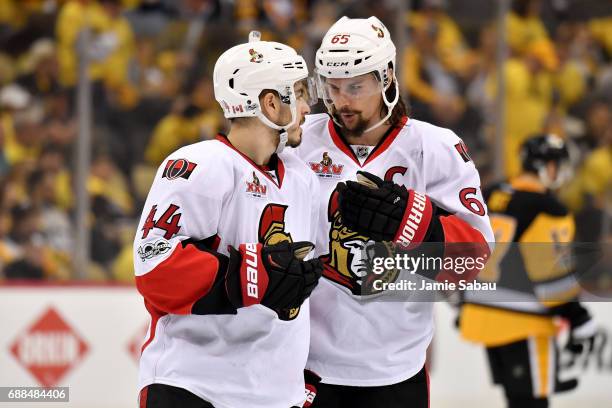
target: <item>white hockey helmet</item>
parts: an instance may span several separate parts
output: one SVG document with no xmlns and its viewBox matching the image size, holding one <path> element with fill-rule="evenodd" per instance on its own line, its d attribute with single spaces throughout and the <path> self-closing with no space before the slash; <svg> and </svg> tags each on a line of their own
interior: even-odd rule
<svg viewBox="0 0 612 408">
<path fill-rule="evenodd" d="M 297 118 L 297 106 L 294 91 L 294 83 L 308 78 L 308 69 L 302 56 L 298 55 L 294 49 L 278 42 L 259 41 L 260 36 L 258 32 L 251 32 L 249 36 L 249 42 L 235 46 L 224 52 L 218 59 L 214 68 L 213 78 L 215 98 L 222 108 L 226 118 L 250 117 L 257 117 L 266 125 L 276 130 L 283 131 L 294 125 Z M 286 124 L 278 125 L 269 120 L 262 112 L 259 102 L 259 96 L 266 88 L 277 91 L 282 102 L 290 105 L 292 120 Z"/>
<path fill-rule="evenodd" d="M 329 112 L 333 105 L 325 86 L 325 79 L 330 78 L 350 78 L 370 73 L 374 73 L 380 83 L 380 89 L 383 99 L 388 111 L 386 116 L 378 123 L 365 131 L 368 131 L 382 125 L 391 115 L 393 109 L 399 99 L 399 90 L 398 83 L 395 79 L 396 55 L 396 49 L 388 30 L 380 20 L 373 16 L 366 19 L 351 19 L 345 16 L 337 21 L 326 33 L 319 48 L 316 53 L 315 70 L 319 93 L 322 97 Z M 395 85 L 395 95 L 392 101 L 387 100 L 386 91 L 393 81 Z"/>
</svg>

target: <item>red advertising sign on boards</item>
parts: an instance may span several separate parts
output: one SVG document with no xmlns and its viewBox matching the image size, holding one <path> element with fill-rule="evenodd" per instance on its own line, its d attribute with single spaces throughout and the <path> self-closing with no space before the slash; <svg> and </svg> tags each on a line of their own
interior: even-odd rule
<svg viewBox="0 0 612 408">
<path fill-rule="evenodd" d="M 23 332 L 17 337 L 10 347 L 10 351 L 17 361 L 35 377 L 41 386 L 50 387 L 57 385 L 62 378 L 83 359 L 88 350 L 88 346 L 78 334 L 60 315 L 53 307 L 50 307 Z"/>
</svg>

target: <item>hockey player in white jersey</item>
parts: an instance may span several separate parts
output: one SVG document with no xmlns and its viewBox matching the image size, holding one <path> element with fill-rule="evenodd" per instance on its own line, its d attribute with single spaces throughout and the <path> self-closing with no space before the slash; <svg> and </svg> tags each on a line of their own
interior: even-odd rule
<svg viewBox="0 0 612 408">
<path fill-rule="evenodd" d="M 311 408 L 360 408 L 428 407 L 429 397 L 428 381 L 425 369 L 426 350 L 433 336 L 432 302 L 379 302 L 364 296 L 364 264 L 360 254 L 367 241 L 385 241 L 416 245 L 422 242 L 476 242 L 463 256 L 487 257 L 493 237 L 480 189 L 479 175 L 461 139 L 450 130 L 407 117 L 407 110 L 401 99 L 395 71 L 396 49 L 385 26 L 377 18 L 353 19 L 343 17 L 330 28 L 316 54 L 316 76 L 329 114 L 308 115 L 304 127 L 304 142 L 296 151 L 318 177 L 321 189 L 319 224 L 316 242 L 318 254 L 324 262 L 324 276 L 311 298 L 311 347 L 307 366 L 322 377 Z M 453 277 L 443 275 L 444 271 L 431 277 L 439 280 Z"/>
<path fill-rule="evenodd" d="M 309 111 L 306 63 L 293 49 L 280 43 L 253 41 L 233 47 L 220 56 L 214 70 L 215 97 L 232 123 L 228 135 L 184 147 L 169 155 L 159 168 L 145 204 L 134 245 L 136 284 L 152 319 L 140 361 L 139 383 L 141 407 L 287 408 L 304 400 L 304 370 L 309 346 L 309 311 L 307 299 L 321 277 L 322 265 L 318 259 L 303 260 L 312 249 L 318 216 L 317 179 L 293 154 L 279 153 L 285 143 L 296 147 L 301 141 L 300 123 Z"/>
</svg>

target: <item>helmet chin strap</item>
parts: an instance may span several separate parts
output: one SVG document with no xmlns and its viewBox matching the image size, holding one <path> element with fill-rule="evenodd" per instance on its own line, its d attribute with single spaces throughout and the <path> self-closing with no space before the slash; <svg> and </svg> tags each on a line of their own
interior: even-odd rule
<svg viewBox="0 0 612 408">
<path fill-rule="evenodd" d="M 398 82 L 396 78 L 394 78 L 395 90 L 395 97 L 391 102 L 387 100 L 386 92 L 385 88 L 381 91 L 384 102 L 387 108 L 387 115 L 374 125 L 365 130 L 364 133 L 366 133 L 384 124 L 387 120 L 392 114 L 393 109 L 397 103 L 399 99 L 399 89 Z"/>
<path fill-rule="evenodd" d="M 288 139 L 288 135 L 287 131 L 283 129 L 279 133 L 279 142 L 275 151 L 276 154 L 280 154 L 284 149 L 287 143 Z"/>
<path fill-rule="evenodd" d="M 256 114 L 256 115 L 262 123 L 271 128 L 279 131 L 279 142 L 276 148 L 275 153 L 280 154 L 284 149 L 288 141 L 288 129 L 296 123 L 297 117 L 296 99 L 292 92 L 289 97 L 290 99 L 290 109 L 292 117 L 291 121 L 287 124 L 283 125 L 278 125 L 273 122 L 264 115 L 260 108 Z"/>
</svg>

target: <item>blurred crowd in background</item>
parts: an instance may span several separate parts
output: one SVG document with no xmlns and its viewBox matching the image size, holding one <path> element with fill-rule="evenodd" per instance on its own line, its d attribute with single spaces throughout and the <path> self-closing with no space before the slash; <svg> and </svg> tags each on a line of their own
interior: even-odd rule
<svg viewBox="0 0 612 408">
<path fill-rule="evenodd" d="M 612 241 L 609 220 L 612 213 L 612 2 L 595 0 L 514 0 L 505 21 L 509 53 L 502 70 L 497 68 L 497 2 L 474 0 L 413 0 L 404 14 L 398 16 L 399 0 L 360 1 L 285 0 L 0 0 L 0 278 L 66 280 L 81 276 L 72 266 L 75 224 L 75 156 L 78 125 L 76 94 L 79 55 L 76 49 L 80 31 L 88 24 L 93 40 L 87 48 L 91 59 L 89 74 L 93 84 L 93 146 L 91 167 L 87 182 L 90 198 L 91 264 L 87 272 L 88 279 L 133 282 L 132 245 L 135 228 L 155 170 L 168 154 L 180 146 L 211 138 L 227 126 L 214 98 L 211 77 L 216 58 L 226 49 L 245 40 L 250 29 L 260 30 L 264 40 L 277 40 L 295 47 L 310 63 L 325 31 L 341 16 L 358 17 L 378 16 L 394 34 L 405 33 L 406 48 L 398 50 L 397 64 L 403 96 L 410 102 L 412 117 L 453 129 L 467 144 L 486 184 L 493 181 L 498 70 L 503 73 L 506 85 L 503 140 L 505 177 L 512 178 L 520 169 L 518 147 L 528 136 L 551 131 L 571 141 L 574 178 L 559 194 L 578 217 L 578 241 Z"/>
</svg>

